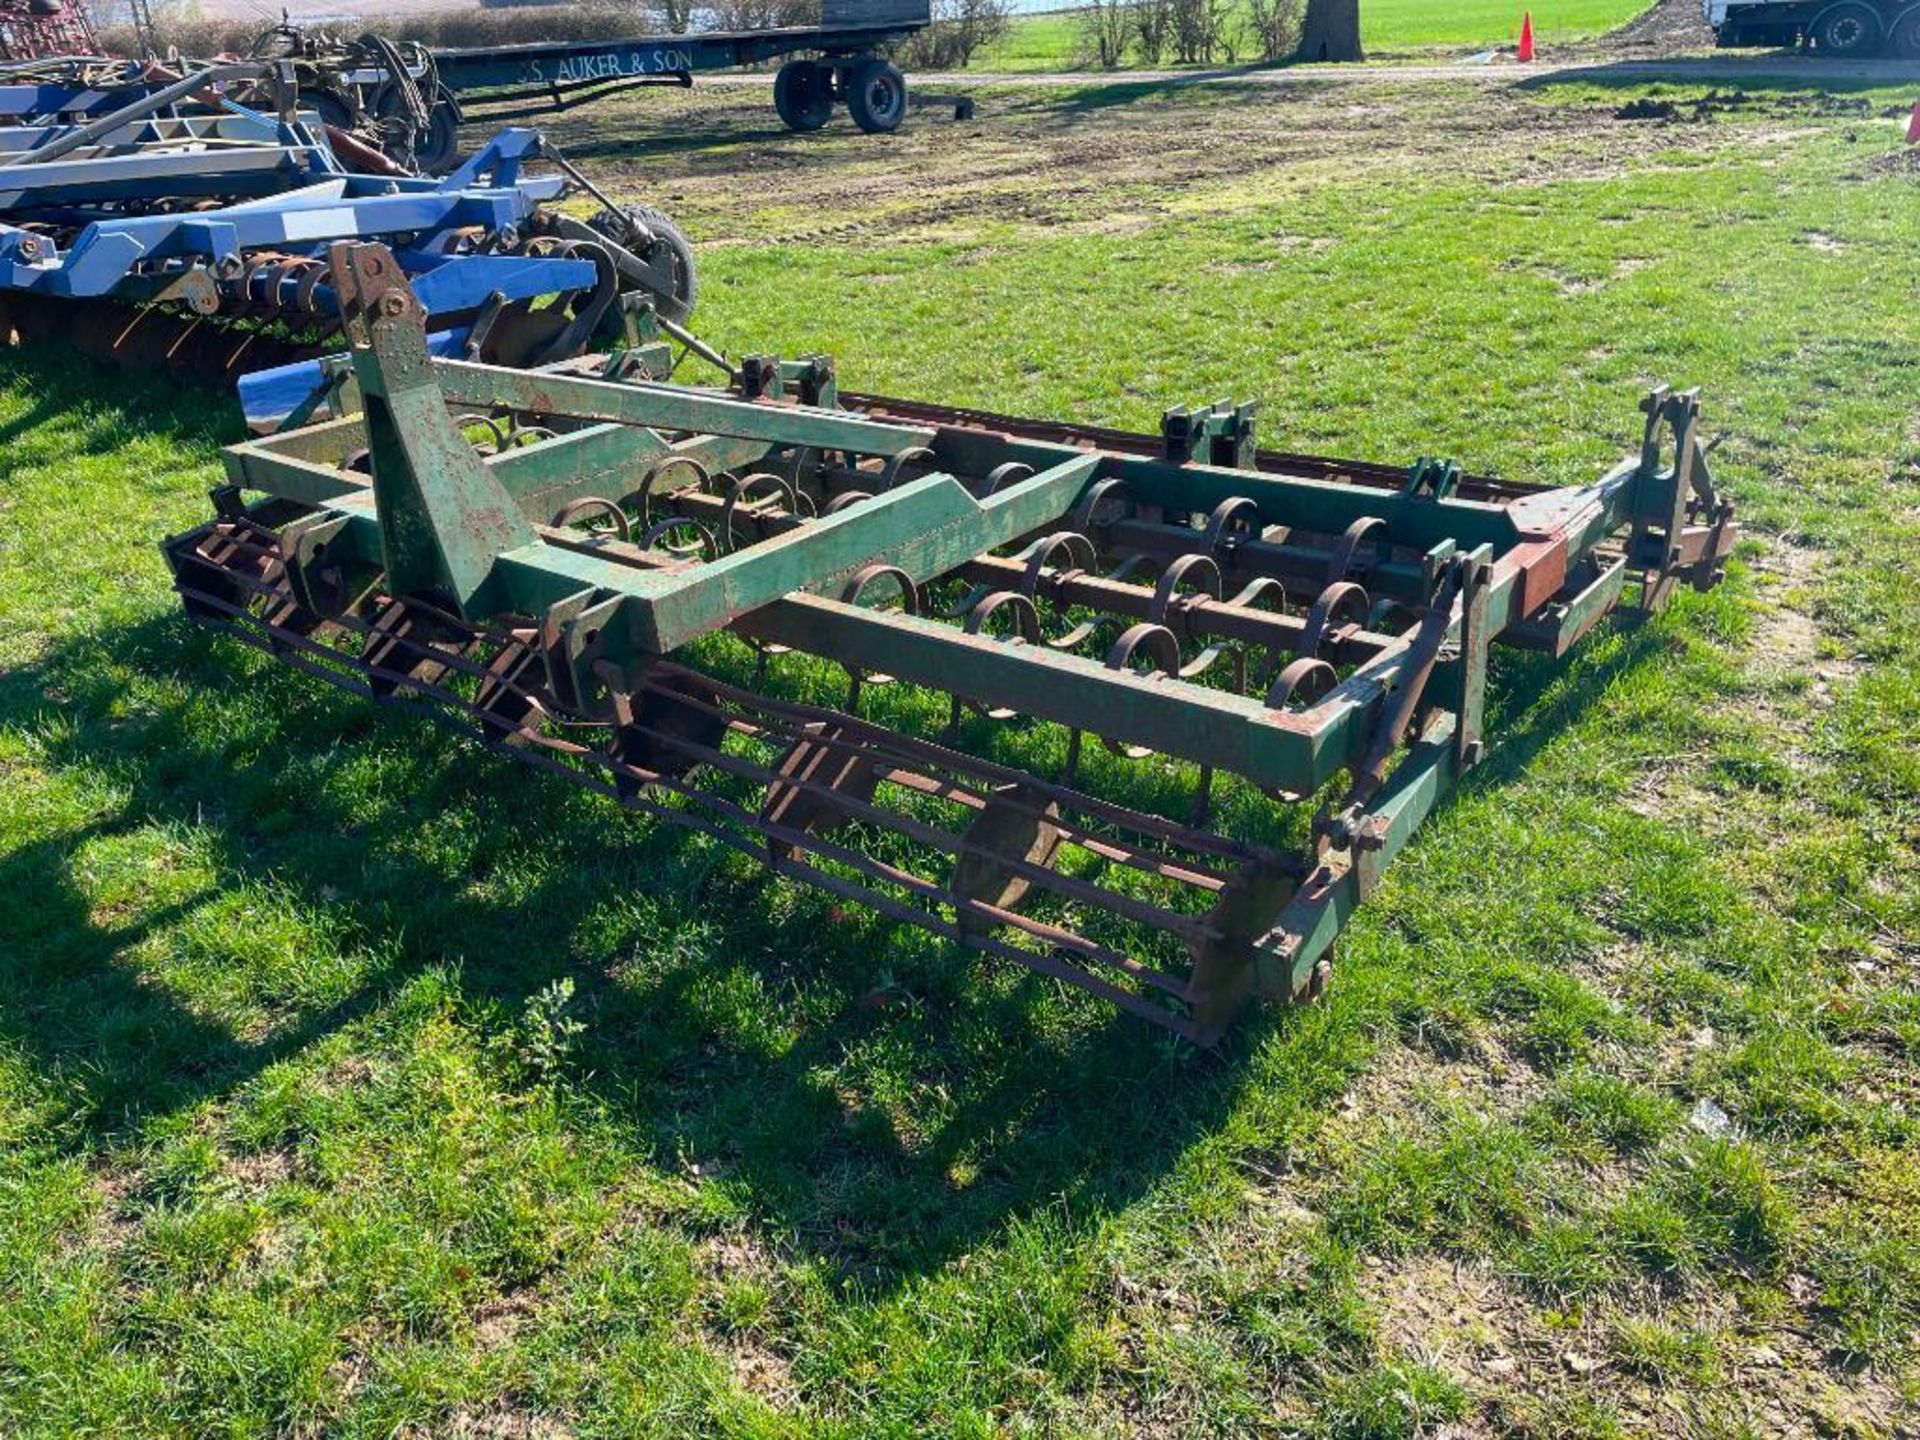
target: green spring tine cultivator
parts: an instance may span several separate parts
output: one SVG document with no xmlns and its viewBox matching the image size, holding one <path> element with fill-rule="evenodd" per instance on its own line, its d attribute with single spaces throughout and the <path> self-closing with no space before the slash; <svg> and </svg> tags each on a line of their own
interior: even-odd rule
<svg viewBox="0 0 1920 1440">
<path fill-rule="evenodd" d="M 1093 992 L 1205 1044 L 1254 998 L 1299 999 L 1325 984 L 1334 936 L 1420 822 L 1481 755 L 1488 648 L 1496 642 L 1562 654 L 1624 597 L 1658 606 L 1679 581 L 1710 587 L 1733 541 L 1732 507 L 1711 486 L 1693 393 L 1651 393 L 1641 453 L 1589 485 L 1551 490 L 1476 478 L 1438 461 L 1397 468 L 1255 450 L 1251 406 L 1174 409 L 1153 438 L 840 393 L 830 361 L 748 357 L 719 389 L 667 383 L 664 346 L 527 372 L 429 357 L 419 308 L 383 250 L 366 245 L 336 252 L 363 413 L 232 449 L 217 520 L 166 547 L 187 609 L 351 690 L 432 708 L 495 746 L 765 859 L 781 873 Z"/>
</svg>

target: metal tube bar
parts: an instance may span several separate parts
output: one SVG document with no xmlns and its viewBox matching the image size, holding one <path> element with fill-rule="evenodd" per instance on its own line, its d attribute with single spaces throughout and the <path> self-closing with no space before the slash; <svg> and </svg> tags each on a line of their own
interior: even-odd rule
<svg viewBox="0 0 1920 1440">
<path fill-rule="evenodd" d="M 41 164 L 69 153 L 122 126 L 152 113 L 209 86 L 237 79 L 257 79 L 271 72 L 272 65 L 264 62 L 238 62 L 211 66 L 146 95 L 114 112 L 76 128 L 23 155 L 10 158 L 0 168 Z"/>
</svg>

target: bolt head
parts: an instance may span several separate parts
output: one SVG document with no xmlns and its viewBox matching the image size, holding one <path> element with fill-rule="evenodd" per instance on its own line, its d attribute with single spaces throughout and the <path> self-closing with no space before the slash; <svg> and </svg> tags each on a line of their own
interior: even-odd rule
<svg viewBox="0 0 1920 1440">
<path fill-rule="evenodd" d="M 381 310 L 385 315 L 395 317 L 401 315 L 406 309 L 406 299 L 401 293 L 393 292 L 383 297 L 381 303 Z"/>
</svg>

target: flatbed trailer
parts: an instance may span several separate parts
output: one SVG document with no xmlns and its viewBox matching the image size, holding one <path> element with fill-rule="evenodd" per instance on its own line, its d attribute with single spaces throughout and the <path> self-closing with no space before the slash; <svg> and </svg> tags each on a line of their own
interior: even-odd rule
<svg viewBox="0 0 1920 1440">
<path fill-rule="evenodd" d="M 786 57 L 774 78 L 773 102 L 782 120 L 795 131 L 818 130 L 841 104 L 867 133 L 890 133 L 904 120 L 909 103 L 905 76 L 882 52 L 931 23 L 929 0 L 825 0 L 819 25 L 442 49 L 366 35 L 350 40 L 285 24 L 268 30 L 255 41 L 251 61 L 288 63 L 294 69 L 301 104 L 342 135 L 352 135 L 404 166 L 438 174 L 451 168 L 458 154 L 458 126 L 465 120 L 496 124 L 584 104 L 639 85 L 691 86 L 695 74 L 761 64 Z M 78 121 L 120 109 L 173 74 L 153 63 L 99 58 L 96 36 L 92 55 L 17 57 L 0 67 L 0 122 Z"/>
<path fill-rule="evenodd" d="M 552 42 L 430 51 L 440 89 L 476 118 L 498 121 L 579 105 L 628 88 L 651 85 L 690 86 L 696 74 L 758 65 L 785 58 L 775 82 L 775 106 L 788 127 L 802 131 L 816 129 L 830 118 L 834 104 L 844 104 L 857 125 L 870 133 L 886 133 L 898 127 L 907 110 L 906 80 L 882 52 L 931 23 L 928 0 L 827 0 L 822 25 L 643 36 L 600 42 Z M 490 107 L 519 103 L 523 108 L 504 111 Z"/>
</svg>

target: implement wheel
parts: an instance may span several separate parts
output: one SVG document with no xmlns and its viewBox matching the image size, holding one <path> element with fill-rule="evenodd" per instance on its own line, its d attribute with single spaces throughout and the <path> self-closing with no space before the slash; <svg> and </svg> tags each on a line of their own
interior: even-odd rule
<svg viewBox="0 0 1920 1440">
<path fill-rule="evenodd" d="M 1882 24 L 1877 14 L 1864 3 L 1847 3 L 1836 6 L 1821 16 L 1813 29 L 1812 37 L 1818 50 L 1829 56 L 1839 58 L 1861 58 L 1878 52 L 1882 37 Z"/>
<path fill-rule="evenodd" d="M 416 138 L 415 161 L 422 174 L 442 175 L 452 169 L 458 157 L 458 114 L 454 101 L 444 90 L 435 97 L 424 133 Z"/>
<path fill-rule="evenodd" d="M 698 281 L 693 251 L 689 241 L 666 214 L 650 206 L 628 205 L 621 216 L 605 210 L 590 218 L 588 225 L 623 246 L 629 246 L 633 226 L 642 227 L 653 236 L 651 244 L 636 253 L 650 265 L 671 276 L 669 288 L 663 290 L 649 284 L 645 287 L 653 295 L 657 315 L 675 323 L 684 323 L 692 313 L 698 294 Z"/>
<path fill-rule="evenodd" d="M 860 128 L 867 133 L 887 133 L 897 129 L 907 113 L 907 86 L 902 72 L 889 61 L 877 56 L 868 56 L 854 64 L 847 82 L 847 103 L 850 114 Z"/>
<path fill-rule="evenodd" d="M 813 61 L 795 60 L 782 65 L 776 75 L 774 85 L 774 105 L 781 119 L 792 131 L 807 132 L 821 128 L 831 116 L 833 103 L 831 70 Z"/>
</svg>

